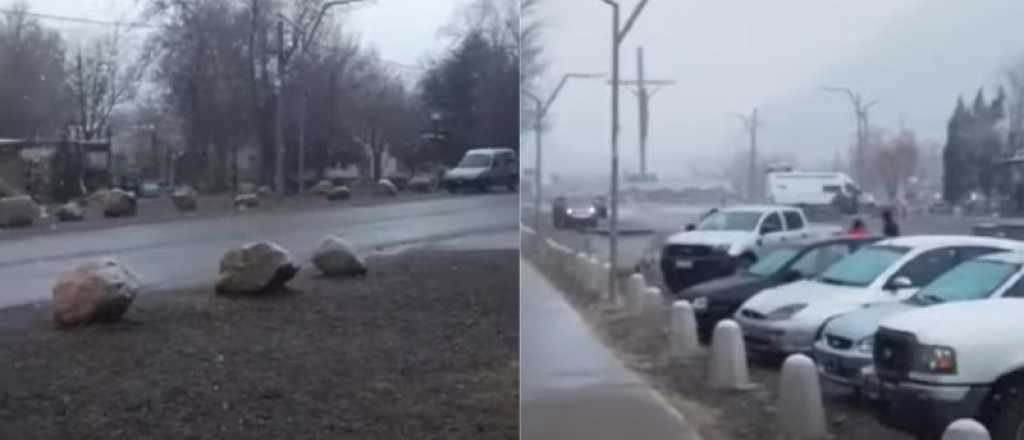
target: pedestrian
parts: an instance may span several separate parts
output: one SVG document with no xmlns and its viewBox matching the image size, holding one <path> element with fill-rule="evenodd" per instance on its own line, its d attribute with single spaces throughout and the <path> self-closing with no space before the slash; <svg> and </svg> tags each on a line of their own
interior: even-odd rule
<svg viewBox="0 0 1024 440">
<path fill-rule="evenodd" d="M 849 231 L 849 236 L 858 238 L 865 237 L 867 234 L 866 226 L 860 218 L 856 218 L 853 222 L 851 227 Z"/>
<path fill-rule="evenodd" d="M 883 232 L 884 236 L 889 237 L 896 237 L 900 235 L 900 230 L 898 225 L 895 221 L 893 217 L 892 211 L 887 209 L 882 212 L 883 228 Z"/>
</svg>

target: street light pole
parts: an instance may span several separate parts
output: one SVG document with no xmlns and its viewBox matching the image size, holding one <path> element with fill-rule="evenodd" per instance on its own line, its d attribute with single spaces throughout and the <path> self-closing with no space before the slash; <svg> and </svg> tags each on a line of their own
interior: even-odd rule
<svg viewBox="0 0 1024 440">
<path fill-rule="evenodd" d="M 747 195 L 753 202 L 760 198 L 757 181 L 758 170 L 757 135 L 757 130 L 760 124 L 758 118 L 757 108 L 754 108 L 749 117 L 745 115 L 734 113 L 733 115 L 741 121 L 749 136 L 750 141 L 748 178 L 747 187 Z"/>
<path fill-rule="evenodd" d="M 543 121 L 547 114 L 551 106 L 569 79 L 574 78 L 593 78 L 600 77 L 600 74 L 568 73 L 563 76 L 558 84 L 551 94 L 546 100 L 542 100 L 534 94 L 528 90 L 523 91 L 524 95 L 534 102 L 535 108 L 534 130 L 536 151 L 534 177 L 534 228 L 539 230 L 540 224 L 542 197 L 542 137 Z"/>
<path fill-rule="evenodd" d="M 632 27 L 639 14 L 650 0 L 641 0 L 634 8 L 624 26 L 620 28 L 619 4 L 614 0 L 601 0 L 612 8 L 612 90 L 611 103 L 612 109 L 611 144 L 611 169 L 609 236 L 610 260 L 611 270 L 609 271 L 608 286 L 609 294 L 613 300 L 617 298 L 616 277 L 618 254 L 618 188 L 619 168 L 618 145 L 619 119 L 618 109 L 619 99 L 619 50 L 622 42 Z"/>
</svg>

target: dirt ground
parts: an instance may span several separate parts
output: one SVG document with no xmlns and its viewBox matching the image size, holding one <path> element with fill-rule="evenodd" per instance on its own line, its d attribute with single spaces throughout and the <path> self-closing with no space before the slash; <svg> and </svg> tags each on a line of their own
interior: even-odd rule
<svg viewBox="0 0 1024 440">
<path fill-rule="evenodd" d="M 122 323 L 58 331 L 52 323 L 50 307 L 46 304 L 0 310 L 0 439 L 516 439 L 518 435 L 518 258 L 517 251 L 442 252 L 422 250 L 369 259 L 370 274 L 360 279 L 328 280 L 306 267 L 290 284 L 291 292 L 252 298 L 228 298 L 211 295 L 212 288 L 140 294 Z"/>
<path fill-rule="evenodd" d="M 653 317 L 636 314 L 628 308 L 612 306 L 592 292 L 584 291 L 565 276 L 545 267 L 547 274 L 560 288 L 602 340 L 614 350 L 623 362 L 643 376 L 685 415 L 705 440 L 774 440 L 787 438 L 779 429 L 776 404 L 780 365 L 778 361 L 750 362 L 750 377 L 757 387 L 748 391 L 724 391 L 712 389 L 707 385 L 708 356 L 706 351 L 683 361 L 670 361 L 668 354 L 669 303 Z M 827 417 L 831 439 L 909 440 L 913 437 L 886 428 L 875 419 L 870 405 L 822 384 Z"/>
<path fill-rule="evenodd" d="M 87 206 L 85 220 L 77 222 L 58 222 L 54 215 L 58 205 L 47 206 L 49 217 L 45 219 L 37 218 L 32 226 L 17 228 L 0 228 L 0 240 L 17 239 L 39 235 L 73 231 L 82 232 L 135 224 L 157 223 L 185 219 L 202 219 L 246 215 L 247 213 L 237 211 L 233 204 L 234 194 L 201 195 L 196 212 L 181 212 L 176 209 L 168 195 L 150 199 L 139 199 L 137 216 L 124 218 L 104 218 L 100 207 L 92 205 Z M 321 196 L 306 195 L 300 196 L 290 196 L 280 201 L 270 198 L 261 198 L 261 205 L 250 210 L 257 212 L 295 211 L 321 209 L 335 209 L 341 207 L 363 207 L 383 204 L 427 200 L 451 196 L 447 192 L 437 191 L 429 193 L 419 193 L 408 191 L 401 192 L 395 197 L 376 196 L 370 188 L 357 188 L 352 190 L 352 199 L 344 201 L 329 201 Z M 470 195 L 458 195 L 462 197 Z"/>
</svg>

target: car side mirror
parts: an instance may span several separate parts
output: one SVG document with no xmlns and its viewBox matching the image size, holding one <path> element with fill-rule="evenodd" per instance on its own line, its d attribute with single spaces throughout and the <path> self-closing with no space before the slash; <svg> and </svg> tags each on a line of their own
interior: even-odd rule
<svg viewBox="0 0 1024 440">
<path fill-rule="evenodd" d="M 894 292 L 903 289 L 912 287 L 912 283 L 911 279 L 905 276 L 898 276 L 889 282 L 886 289 Z"/>
<path fill-rule="evenodd" d="M 691 223 L 685 226 L 685 231 L 692 231 L 696 229 L 696 225 Z"/>
</svg>

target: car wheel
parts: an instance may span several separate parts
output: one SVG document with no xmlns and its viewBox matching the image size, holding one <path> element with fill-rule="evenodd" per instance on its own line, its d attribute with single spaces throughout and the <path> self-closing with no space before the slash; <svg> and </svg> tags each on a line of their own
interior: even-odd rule
<svg viewBox="0 0 1024 440">
<path fill-rule="evenodd" d="M 450 194 L 455 194 L 457 193 L 457 189 L 455 185 L 449 184 L 450 185 L 446 185 L 447 189 Z"/>
<path fill-rule="evenodd" d="M 990 402 L 993 406 L 990 426 L 991 438 L 995 440 L 1003 440 L 1024 439 L 1024 393 L 1024 380 L 1017 379 L 997 387 L 994 391 L 1001 396 L 998 402 Z"/>
</svg>

